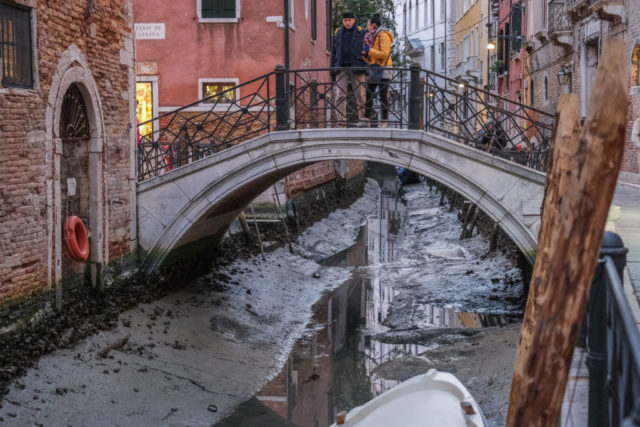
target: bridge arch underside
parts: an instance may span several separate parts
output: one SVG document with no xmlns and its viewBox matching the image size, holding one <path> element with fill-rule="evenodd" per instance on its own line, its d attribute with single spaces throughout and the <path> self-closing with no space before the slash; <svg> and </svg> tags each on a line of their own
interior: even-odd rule
<svg viewBox="0 0 640 427">
<path fill-rule="evenodd" d="M 423 131 L 370 129 L 354 130 L 345 135 L 344 129 L 323 129 L 271 133 L 139 184 L 138 192 L 140 245 L 147 253 L 144 263 L 145 270 L 151 271 L 158 267 L 171 252 L 190 245 L 204 238 L 219 238 L 243 208 L 271 185 L 294 171 L 319 161 L 352 159 L 383 163 L 406 168 L 424 175 L 445 185 L 479 206 L 482 211 L 497 222 L 530 261 L 534 260 L 540 220 L 540 210 L 544 189 L 544 175 L 516 164 Z"/>
</svg>

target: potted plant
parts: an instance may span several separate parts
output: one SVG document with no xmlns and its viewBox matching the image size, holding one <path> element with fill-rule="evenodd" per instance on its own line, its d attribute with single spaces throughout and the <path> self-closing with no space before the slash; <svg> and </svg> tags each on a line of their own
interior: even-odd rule
<svg viewBox="0 0 640 427">
<path fill-rule="evenodd" d="M 500 74 L 504 71 L 505 67 L 505 62 L 501 60 L 496 60 L 490 67 L 489 65 L 489 70 L 496 73 Z"/>
</svg>

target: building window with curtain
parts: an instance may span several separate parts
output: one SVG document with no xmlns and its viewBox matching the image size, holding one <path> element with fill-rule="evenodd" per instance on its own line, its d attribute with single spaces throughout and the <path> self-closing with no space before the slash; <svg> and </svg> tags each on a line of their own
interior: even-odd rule
<svg viewBox="0 0 640 427">
<path fill-rule="evenodd" d="M 239 97 L 238 88 L 239 81 L 237 78 L 225 79 L 199 79 L 199 98 L 203 104 L 219 104 L 236 103 Z"/>
<path fill-rule="evenodd" d="M 240 0 L 197 0 L 198 15 L 200 22 L 238 22 L 239 12 Z"/>
<path fill-rule="evenodd" d="M 31 23 L 30 9 L 16 5 L 0 2 L 0 61 L 2 65 L 2 72 L 0 80 L 0 87 L 33 88 L 33 75 Z"/>
</svg>

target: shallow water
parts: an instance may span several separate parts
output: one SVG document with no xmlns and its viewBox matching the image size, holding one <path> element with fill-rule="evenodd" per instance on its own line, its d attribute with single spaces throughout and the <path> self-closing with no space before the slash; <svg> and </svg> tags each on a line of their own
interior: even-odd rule
<svg viewBox="0 0 640 427">
<path fill-rule="evenodd" d="M 480 262 L 486 251 L 486 242 L 479 237 L 459 242 L 460 225 L 455 215 L 438 206 L 439 197 L 420 184 L 409 187 L 401 200 L 394 191 L 394 182 L 385 181 L 382 185 L 379 205 L 362 227 L 355 245 L 318 262 L 327 267 L 355 267 L 350 278 L 337 288 L 323 296 L 314 306 L 314 314 L 305 334 L 295 345 L 283 369 L 249 401 L 240 406 L 232 416 L 221 422 L 218 426 L 290 426 L 327 426 L 334 422 L 334 413 L 358 406 L 403 381 L 434 366 L 424 353 L 439 346 L 466 339 L 464 330 L 509 325 L 520 313 L 522 288 L 513 267 L 504 257 L 494 256 Z"/>
</svg>

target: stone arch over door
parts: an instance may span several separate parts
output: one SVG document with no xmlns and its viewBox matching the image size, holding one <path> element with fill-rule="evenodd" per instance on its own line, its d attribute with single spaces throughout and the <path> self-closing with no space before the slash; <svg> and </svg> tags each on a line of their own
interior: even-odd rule
<svg viewBox="0 0 640 427">
<path fill-rule="evenodd" d="M 48 245 L 49 249 L 48 278 L 49 286 L 56 286 L 56 303 L 59 309 L 61 302 L 62 261 L 64 212 L 62 201 L 60 177 L 61 169 L 62 141 L 60 131 L 62 107 L 65 95 L 73 85 L 78 90 L 86 108 L 88 123 L 89 214 L 91 221 L 89 232 L 91 239 L 90 254 L 89 258 L 92 284 L 97 284 L 100 280 L 100 271 L 105 259 L 108 259 L 107 244 L 107 229 L 104 219 L 104 188 L 103 167 L 104 123 L 101 102 L 98 89 L 85 56 L 76 45 L 72 45 L 62 54 L 51 83 L 46 110 L 46 128 L 47 193 L 49 210 L 48 215 Z"/>
</svg>

